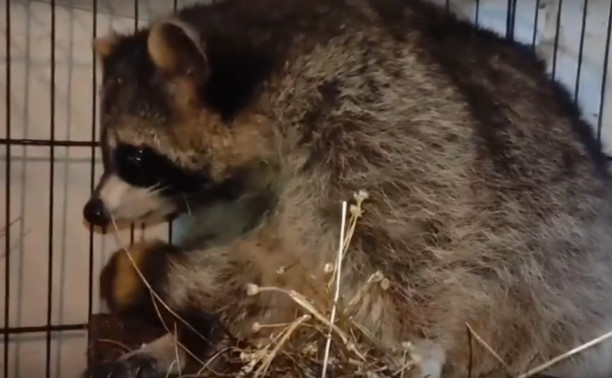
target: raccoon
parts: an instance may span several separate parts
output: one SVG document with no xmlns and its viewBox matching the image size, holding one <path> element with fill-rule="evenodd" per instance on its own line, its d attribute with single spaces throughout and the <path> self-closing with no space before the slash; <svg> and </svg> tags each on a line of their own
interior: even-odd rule
<svg viewBox="0 0 612 378">
<path fill-rule="evenodd" d="M 474 26 L 422 0 L 226 0 L 212 4 L 193 6 L 158 19 L 130 35 L 109 34 L 93 43 L 102 63 L 101 114 L 104 173 L 83 213 L 92 225 L 163 219 L 197 208 L 200 214 L 193 230 L 201 236 L 174 244 L 150 240 L 131 247 L 134 261 L 168 308 L 193 325 L 191 331 L 179 325 L 164 337 L 113 362 L 90 368 L 92 377 L 162 376 L 187 369 L 183 351 L 176 364 L 174 338 L 204 354 L 209 345 L 194 337 L 194 329 L 214 345 L 220 326 L 239 339 L 253 339 L 253 322 L 280 323 L 295 319 L 293 303 L 283 294 L 247 295 L 247 284 L 278 287 L 315 295 L 312 280 L 324 282 L 325 266 L 335 259 L 341 222 L 340 202 L 363 189 L 369 194 L 342 269 L 343 302 L 353 297 L 372 273 L 381 272 L 389 281 L 389 289 L 365 295 L 354 317 L 389 349 L 410 339 L 428 357 L 422 377 L 497 377 L 523 372 L 612 329 L 612 231 L 612 195 L 606 157 L 568 93 L 546 74 L 545 66 L 530 48 Z M 152 315 L 153 300 L 122 251 L 117 251 L 101 275 L 101 294 L 113 311 Z M 553 366 L 546 372 L 559 377 L 603 378 L 612 375 L 612 345 L 608 341 Z M 470 345 L 466 324 L 507 364 L 507 370 L 488 350 Z"/>
</svg>

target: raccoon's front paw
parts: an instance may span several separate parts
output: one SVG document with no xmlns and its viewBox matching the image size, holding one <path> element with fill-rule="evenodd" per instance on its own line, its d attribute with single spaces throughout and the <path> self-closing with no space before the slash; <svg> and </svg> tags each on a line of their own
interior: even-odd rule
<svg viewBox="0 0 612 378">
<path fill-rule="evenodd" d="M 87 374 L 87 378 L 159 378 L 168 376 L 165 371 L 159 371 L 157 364 L 157 360 L 147 353 L 131 353 L 121 357 L 115 361 L 99 364 L 93 367 Z"/>
</svg>

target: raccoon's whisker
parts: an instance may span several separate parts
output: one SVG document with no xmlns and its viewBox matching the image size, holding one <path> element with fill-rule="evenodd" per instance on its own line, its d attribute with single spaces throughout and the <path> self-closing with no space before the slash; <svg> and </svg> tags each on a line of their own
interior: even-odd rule
<svg viewBox="0 0 612 378">
<path fill-rule="evenodd" d="M 157 183 L 157 184 L 151 186 L 146 190 L 151 193 L 158 193 L 168 188 L 168 185 L 162 185 L 161 183 Z"/>
<path fill-rule="evenodd" d="M 188 201 L 187 196 L 183 193 L 181 193 L 182 196 L 185 202 L 187 209 L 188 214 L 191 216 L 192 216 L 191 208 Z"/>
</svg>

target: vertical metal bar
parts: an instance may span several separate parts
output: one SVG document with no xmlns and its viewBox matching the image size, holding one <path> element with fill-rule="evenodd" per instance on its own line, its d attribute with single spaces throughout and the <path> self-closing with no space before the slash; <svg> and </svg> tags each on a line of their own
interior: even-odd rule
<svg viewBox="0 0 612 378">
<path fill-rule="evenodd" d="M 535 51 L 536 47 L 537 34 L 538 28 L 539 15 L 540 5 L 540 1 L 542 0 L 536 0 L 535 12 L 534 19 L 534 24 L 532 38 L 532 50 Z"/>
<path fill-rule="evenodd" d="M 6 144 L 6 164 L 5 181 L 6 185 L 5 192 L 5 217 L 7 228 L 5 236 L 5 269 L 4 280 L 5 284 L 4 313 L 4 328 L 9 329 L 9 319 L 10 313 L 9 309 L 10 301 L 10 230 L 10 216 L 11 174 L 11 145 L 10 142 Z M 6 130 L 6 137 L 7 141 L 11 141 L 11 51 L 10 47 L 11 35 L 11 25 L 10 21 L 11 5 L 11 1 L 7 0 L 5 2 L 6 8 L 5 12 L 6 32 L 5 46 L 6 64 L 6 112 L 5 116 Z M 9 344 L 9 333 L 4 333 L 3 370 L 4 378 L 8 378 L 8 368 L 9 362 L 8 358 Z"/>
<path fill-rule="evenodd" d="M 478 26 L 479 20 L 480 1 L 481 0 L 476 0 L 475 11 L 474 23 Z"/>
<path fill-rule="evenodd" d="M 96 106 L 97 102 L 97 60 L 98 58 L 96 52 L 92 48 L 92 106 L 91 133 L 91 158 L 90 167 L 91 171 L 90 180 L 90 191 L 93 192 L 95 183 L 95 170 L 96 148 L 95 144 L 97 136 L 96 128 L 97 116 L 97 110 Z M 93 282 L 94 248 L 94 227 L 90 224 L 89 247 L 89 260 L 88 273 L 89 277 L 88 300 L 88 322 L 93 312 Z M 93 11 L 92 16 L 93 20 L 92 33 L 92 41 L 97 37 L 97 10 L 98 0 L 93 0 Z M 88 346 L 90 341 L 88 338 Z"/>
<path fill-rule="evenodd" d="M 557 13 L 556 24 L 554 44 L 553 54 L 552 71 L 552 75 L 553 81 L 556 77 L 556 68 L 557 62 L 558 48 L 560 33 L 561 16 L 562 12 L 563 4 L 563 0 L 559 0 L 559 8 Z"/>
<path fill-rule="evenodd" d="M 601 137 L 602 123 L 604 110 L 605 98 L 606 94 L 608 66 L 609 58 L 610 42 L 612 27 L 612 2 L 610 2 L 606 40 L 605 53 L 604 59 L 603 74 L 601 86 L 600 101 L 597 128 L 597 140 L 601 148 Z"/>
<path fill-rule="evenodd" d="M 509 38 L 510 32 L 510 22 L 511 16 L 512 0 L 507 0 L 507 5 L 506 24 L 506 38 Z"/>
<path fill-rule="evenodd" d="M 139 6 L 139 2 L 138 0 L 134 0 L 134 30 L 136 31 L 138 28 Z M 135 226 L 133 222 L 130 226 L 130 245 L 134 244 L 134 240 Z"/>
<path fill-rule="evenodd" d="M 512 29 L 512 37 L 514 40 L 515 36 L 516 16 L 517 12 L 517 6 L 518 0 L 513 0 L 512 15 L 511 25 Z"/>
<path fill-rule="evenodd" d="M 173 242 L 173 219 L 170 219 L 168 222 L 168 242 L 171 243 Z M 178 0 L 173 0 L 173 9 L 174 13 L 176 13 L 178 9 Z"/>
<path fill-rule="evenodd" d="M 510 23 L 511 25 L 511 14 L 512 4 L 512 0 L 507 0 L 507 7 L 506 26 L 506 38 L 510 38 L 511 28 Z"/>
<path fill-rule="evenodd" d="M 54 183 L 55 149 L 54 143 L 55 137 L 55 45 L 56 41 L 55 14 L 55 0 L 51 0 L 51 42 L 50 103 L 50 141 L 49 194 L 49 214 L 48 237 L 48 259 L 47 304 L 47 314 L 46 323 L 47 327 L 46 334 L 46 363 L 45 376 L 49 378 L 51 371 L 51 327 L 53 287 L 53 241 L 54 193 Z"/>
<path fill-rule="evenodd" d="M 507 18 L 506 23 L 507 21 L 506 30 L 506 38 L 509 39 L 514 39 L 514 34 L 515 16 L 517 3 L 516 1 L 518 0 L 508 0 L 507 7 Z"/>
<path fill-rule="evenodd" d="M 579 46 L 578 60 L 576 76 L 576 80 L 574 94 L 574 100 L 577 104 L 578 100 L 581 73 L 583 58 L 584 42 L 585 38 L 586 22 L 587 17 L 589 0 L 584 0 L 583 11 L 581 25 L 580 43 Z"/>
</svg>

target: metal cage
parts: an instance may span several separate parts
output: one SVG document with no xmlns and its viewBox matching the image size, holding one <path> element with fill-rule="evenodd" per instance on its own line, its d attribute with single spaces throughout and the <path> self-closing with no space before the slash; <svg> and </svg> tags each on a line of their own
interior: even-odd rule
<svg viewBox="0 0 612 378">
<path fill-rule="evenodd" d="M 97 274 L 114 245 L 106 237 L 95 234 L 82 223 L 82 208 L 101 170 L 98 147 L 97 88 L 99 77 L 97 63 L 91 47 L 91 39 L 107 32 L 109 28 L 130 30 L 157 15 L 196 1 L 160 0 L 2 0 L 4 13 L 1 18 L 4 46 L 0 62 L 3 73 L 0 77 L 3 98 L 0 115 L 5 126 L 0 127 L 0 207 L 2 214 L 0 233 L 5 252 L 0 257 L 4 279 L 0 280 L 1 301 L 2 377 L 53 377 L 76 376 L 86 367 L 87 321 L 99 308 L 97 297 Z M 440 5 L 482 26 L 529 44 L 547 61 L 550 74 L 566 86 L 583 109 L 598 138 L 606 146 L 612 145 L 612 128 L 604 127 L 612 121 L 605 111 L 612 106 L 607 97 L 610 40 L 612 25 L 612 0 L 434 0 Z M 145 232 L 172 239 L 172 226 L 153 230 L 135 225 L 123 238 L 131 240 Z"/>
</svg>

